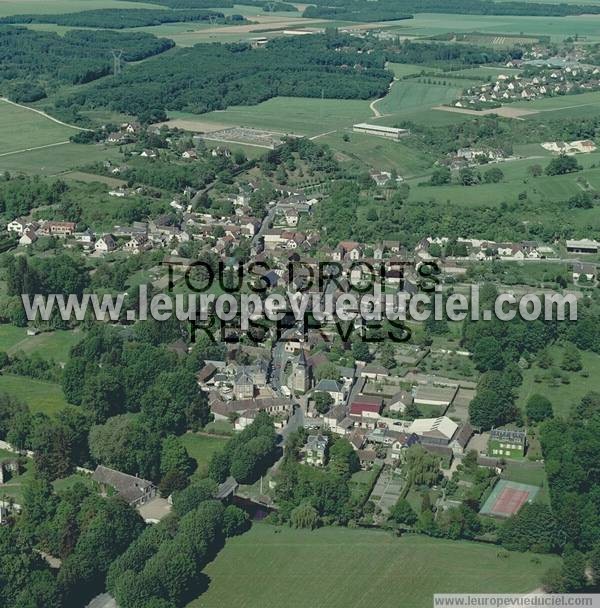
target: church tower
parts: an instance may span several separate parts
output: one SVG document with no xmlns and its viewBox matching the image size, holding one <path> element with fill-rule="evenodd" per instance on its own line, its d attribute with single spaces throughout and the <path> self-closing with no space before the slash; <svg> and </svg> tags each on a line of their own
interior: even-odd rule
<svg viewBox="0 0 600 608">
<path fill-rule="evenodd" d="M 298 358 L 294 364 L 292 386 L 294 392 L 304 394 L 310 389 L 310 370 L 304 349 L 301 349 Z"/>
</svg>

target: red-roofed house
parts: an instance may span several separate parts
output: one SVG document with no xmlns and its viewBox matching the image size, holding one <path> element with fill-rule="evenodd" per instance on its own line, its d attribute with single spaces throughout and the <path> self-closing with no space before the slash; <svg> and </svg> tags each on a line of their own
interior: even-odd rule
<svg viewBox="0 0 600 608">
<path fill-rule="evenodd" d="M 349 417 L 355 422 L 355 426 L 359 428 L 374 429 L 376 425 L 376 421 L 380 417 L 380 413 L 382 406 L 381 402 L 376 398 L 369 402 L 363 397 L 360 402 L 354 401 L 350 407 Z"/>
</svg>

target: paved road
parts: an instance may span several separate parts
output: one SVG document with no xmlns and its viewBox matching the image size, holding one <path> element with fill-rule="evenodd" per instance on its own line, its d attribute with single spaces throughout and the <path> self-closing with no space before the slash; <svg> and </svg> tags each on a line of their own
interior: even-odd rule
<svg viewBox="0 0 600 608">
<path fill-rule="evenodd" d="M 296 431 L 304 426 L 305 416 L 303 406 L 297 405 L 294 414 L 289 418 L 288 423 L 280 432 L 281 440 L 279 444 L 282 448 L 284 446 L 285 442 L 290 434 Z"/>
<path fill-rule="evenodd" d="M 260 239 L 264 234 L 268 230 L 272 224 L 276 211 L 277 205 L 273 205 L 269 210 L 267 214 L 263 220 L 261 226 L 259 230 L 252 239 L 252 246 L 256 247 Z"/>
</svg>

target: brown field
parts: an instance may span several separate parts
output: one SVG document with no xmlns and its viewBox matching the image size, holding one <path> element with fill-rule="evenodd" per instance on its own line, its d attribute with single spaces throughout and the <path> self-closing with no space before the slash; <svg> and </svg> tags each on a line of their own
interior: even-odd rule
<svg viewBox="0 0 600 608">
<path fill-rule="evenodd" d="M 111 187 L 117 187 L 126 185 L 125 181 L 120 179 L 107 176 L 98 175 L 77 171 L 68 171 L 70 172 L 63 173 L 61 177 L 68 180 L 78 181 L 87 183 L 94 182 L 98 182 L 103 183 Z"/>
<path fill-rule="evenodd" d="M 281 18 L 283 17 L 264 15 L 253 15 L 248 18 L 257 23 L 243 25 L 229 26 L 220 26 L 205 28 L 199 31 L 202 35 L 211 34 L 245 34 L 255 32 L 259 32 L 288 29 L 292 26 L 307 26 L 313 24 L 321 24 L 325 21 L 322 19 L 306 19 L 299 17 Z"/>
<path fill-rule="evenodd" d="M 434 110 L 481 116 L 493 114 L 504 117 L 520 119 L 521 117 L 539 113 L 537 111 L 508 106 L 500 106 L 502 107 L 483 110 L 472 110 L 467 108 L 463 108 L 448 106 L 437 106 L 432 108 Z"/>
<path fill-rule="evenodd" d="M 171 119 L 165 122 L 157 124 L 157 126 L 165 125 L 170 128 L 177 128 L 183 130 L 201 133 L 210 133 L 236 126 L 229 123 L 220 123 L 198 119 L 199 120 L 179 119 Z"/>
</svg>

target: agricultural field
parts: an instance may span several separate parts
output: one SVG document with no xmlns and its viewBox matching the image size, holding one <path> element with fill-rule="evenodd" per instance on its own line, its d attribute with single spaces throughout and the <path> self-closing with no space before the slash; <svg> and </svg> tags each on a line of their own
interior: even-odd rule
<svg viewBox="0 0 600 608">
<path fill-rule="evenodd" d="M 12 155 L 19 151 L 25 151 L 35 148 L 67 142 L 70 136 L 77 132 L 76 128 L 65 126 L 37 113 L 32 110 L 17 106 L 5 101 L 0 101 L 0 129 L 3 135 L 0 145 L 0 161 L 8 155 Z"/>
<path fill-rule="evenodd" d="M 487 32 L 497 34 L 520 34 L 550 36 L 553 41 L 560 41 L 577 34 L 580 41 L 600 42 L 600 15 L 570 16 L 565 18 L 559 17 L 470 15 L 435 13 L 416 13 L 413 19 L 404 22 L 400 25 L 391 27 L 387 30 L 403 36 L 429 36 L 451 32 Z"/>
<path fill-rule="evenodd" d="M 208 463 L 213 453 L 221 449 L 229 439 L 225 437 L 213 436 L 207 434 L 187 433 L 180 437 L 181 442 L 185 447 L 192 458 L 196 460 L 198 464 L 198 468 L 194 474 L 195 477 L 200 478 L 206 476 Z"/>
<path fill-rule="evenodd" d="M 369 108 L 369 102 L 361 100 L 342 100 L 303 98 L 277 97 L 253 106 L 234 106 L 222 111 L 215 111 L 200 115 L 178 112 L 169 112 L 169 118 L 189 120 L 197 119 L 205 123 L 215 122 L 220 125 L 239 126 L 271 130 L 284 133 L 312 136 L 350 126 L 355 123 L 372 118 L 373 114 Z"/>
<path fill-rule="evenodd" d="M 545 396 L 551 401 L 555 416 L 567 417 L 572 407 L 581 400 L 583 396 L 592 391 L 600 392 L 600 355 L 591 352 L 581 351 L 581 355 L 583 370 L 579 372 L 569 372 L 560 369 L 563 349 L 559 346 L 554 346 L 548 349 L 553 360 L 553 368 L 557 368 L 570 382 L 564 383 L 559 379 L 551 380 L 552 369 L 541 369 L 535 364 L 529 369 L 523 371 L 523 382 L 520 388 L 517 404 L 523 409 L 529 397 L 534 394 L 539 394 Z"/>
<path fill-rule="evenodd" d="M 103 183 L 112 188 L 122 187 L 126 185 L 125 181 L 117 178 L 106 176 L 93 174 L 80 171 L 70 171 L 62 174 L 62 178 L 67 181 L 73 181 L 86 183 L 95 182 Z"/>
<path fill-rule="evenodd" d="M 156 9 L 161 7 L 155 4 L 147 3 L 130 2 L 119 0 L 53 0 L 50 3 L 46 0 L 0 0 L 0 17 L 8 16 L 16 14 L 39 14 L 62 13 L 107 8 L 151 8 Z"/>
<path fill-rule="evenodd" d="M 550 97 L 534 100 L 530 102 L 516 102 L 509 107 L 517 107 L 538 112 L 538 114 L 533 114 L 528 117 L 529 120 L 536 119 L 542 120 L 550 118 L 555 119 L 563 116 L 566 118 L 573 118 L 587 116 L 598 112 L 600 108 L 600 91 L 595 91 L 578 94 Z"/>
<path fill-rule="evenodd" d="M 2 374 L 0 377 L 0 392 L 5 392 L 25 402 L 30 408 L 31 412 L 42 412 L 49 415 L 53 415 L 68 404 L 67 403 L 61 388 L 58 384 L 24 377 L 7 374 Z"/>
<path fill-rule="evenodd" d="M 98 161 L 108 160 L 119 161 L 122 157 L 116 147 L 111 148 L 101 145 L 91 145 L 67 143 L 67 144 L 49 147 L 35 150 L 25 151 L 0 157 L 0 172 L 39 174 L 46 176 L 53 176 L 66 171 Z"/>
<path fill-rule="evenodd" d="M 558 557 L 542 555 L 534 561 L 530 554 L 510 553 L 507 559 L 499 559 L 497 547 L 469 542 L 438 540 L 421 536 L 406 536 L 398 539 L 380 531 L 327 528 L 312 531 L 278 528 L 256 523 L 248 533 L 230 540 L 214 561 L 206 567 L 205 573 L 210 579 L 208 590 L 198 599 L 189 604 L 187 608 L 215 608 L 237 605 L 247 608 L 269 608 L 284 605 L 291 608 L 311 608 L 316 605 L 334 608 L 361 605 L 378 606 L 409 606 L 413 608 L 430 608 L 433 593 L 454 592 L 527 592 L 539 587 L 541 577 L 549 566 L 558 564 Z"/>
<path fill-rule="evenodd" d="M 420 110 L 448 103 L 456 99 L 462 93 L 462 87 L 455 86 L 456 80 L 447 80 L 448 85 L 434 84 L 429 84 L 415 80 L 398 81 L 393 84 L 389 93 L 386 97 L 374 104 L 378 112 L 384 115 L 393 115 L 398 119 L 404 119 L 404 113 L 411 110 Z"/>
</svg>

